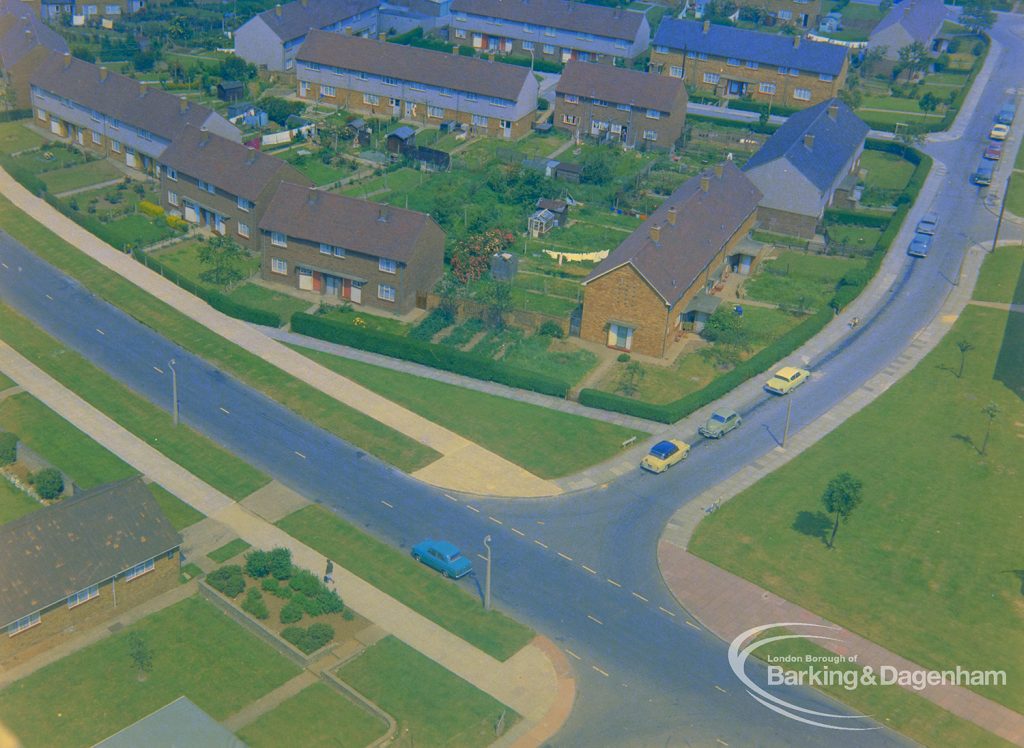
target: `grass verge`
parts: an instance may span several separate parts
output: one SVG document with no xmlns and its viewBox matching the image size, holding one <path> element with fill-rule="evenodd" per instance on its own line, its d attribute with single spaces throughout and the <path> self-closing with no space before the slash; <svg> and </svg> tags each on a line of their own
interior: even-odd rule
<svg viewBox="0 0 1024 748">
<path fill-rule="evenodd" d="M 174 528 L 179 531 L 204 519 L 205 515 L 180 499 L 157 483 L 149 483 L 148 487 L 154 498 Z"/>
<path fill-rule="evenodd" d="M 240 538 L 235 538 L 222 546 L 214 550 L 207 554 L 209 558 L 219 564 L 221 564 L 230 559 L 251 548 L 251 544 Z"/>
<path fill-rule="evenodd" d="M 1024 304 L 1024 297 L 1020 293 L 1024 288 L 1022 281 L 1024 274 L 1024 247 L 1001 247 L 986 257 L 973 293 L 974 298 L 981 301 Z"/>
<path fill-rule="evenodd" d="M 417 612 L 503 662 L 533 639 L 534 631 L 497 611 L 485 612 L 477 599 L 465 593 L 454 584 L 412 560 L 408 555 L 364 534 L 355 527 L 320 506 L 312 505 L 296 511 L 276 523 L 281 529 Z"/>
<path fill-rule="evenodd" d="M 4 478 L 0 477 L 0 526 L 27 514 L 42 508 L 41 504 L 28 494 L 18 488 Z"/>
</svg>

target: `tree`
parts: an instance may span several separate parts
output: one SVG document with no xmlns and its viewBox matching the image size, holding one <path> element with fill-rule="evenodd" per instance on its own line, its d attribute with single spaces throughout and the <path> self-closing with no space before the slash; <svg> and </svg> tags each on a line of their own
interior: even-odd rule
<svg viewBox="0 0 1024 748">
<path fill-rule="evenodd" d="M 303 102 L 287 100 L 282 98 L 270 96 L 261 99 L 259 103 L 261 108 L 266 112 L 269 119 L 282 126 L 285 126 L 289 116 L 299 114 L 305 110 L 305 105 Z"/>
<path fill-rule="evenodd" d="M 491 256 L 508 250 L 511 246 L 513 235 L 496 229 L 490 229 L 481 234 L 477 234 L 456 242 L 452 250 L 451 263 L 452 274 L 459 283 L 466 284 L 482 277 L 489 267 Z"/>
<path fill-rule="evenodd" d="M 919 100 L 919 108 L 924 112 L 934 112 L 941 101 L 930 92 L 926 92 Z"/>
<path fill-rule="evenodd" d="M 253 79 L 256 75 L 256 70 L 255 66 L 241 58 L 236 56 L 230 56 L 221 61 L 219 73 L 221 77 L 227 80 L 247 81 Z"/>
<path fill-rule="evenodd" d="M 628 397 L 636 393 L 645 375 L 645 371 L 640 363 L 636 361 L 632 361 L 628 365 L 624 367 L 620 375 L 617 386 L 617 391 Z"/>
<path fill-rule="evenodd" d="M 991 28 L 995 24 L 996 17 L 991 7 L 991 0 L 965 0 L 959 20 L 960 23 L 975 33 Z"/>
<path fill-rule="evenodd" d="M 30 475 L 29 480 L 30 484 L 34 487 L 38 495 L 45 500 L 52 500 L 58 498 L 64 490 L 64 483 L 62 473 L 55 468 L 44 468 Z"/>
<path fill-rule="evenodd" d="M 144 50 L 140 48 L 133 53 L 132 64 L 135 70 L 139 72 L 147 72 L 152 70 L 156 62 L 156 54 L 150 50 Z"/>
<path fill-rule="evenodd" d="M 439 297 L 439 303 L 438 307 L 446 316 L 449 321 L 455 320 L 457 316 L 460 303 L 465 290 L 465 286 L 459 283 L 453 278 L 451 274 L 447 273 L 437 283 L 435 290 Z"/>
<path fill-rule="evenodd" d="M 730 305 L 720 305 L 711 315 L 706 322 L 700 334 L 706 340 L 710 342 L 736 346 L 742 349 L 749 348 L 749 335 L 744 326 L 744 320 L 734 310 Z"/>
<path fill-rule="evenodd" d="M 898 52 L 901 70 L 906 73 L 908 81 L 912 79 L 915 74 L 926 69 L 929 63 L 928 50 L 921 42 L 914 42 L 903 47 Z"/>
<path fill-rule="evenodd" d="M 870 75 L 872 70 L 883 60 L 889 48 L 884 45 L 870 48 L 864 53 L 860 67 L 860 73 L 861 77 L 866 77 Z"/>
<path fill-rule="evenodd" d="M 134 632 L 128 635 L 129 656 L 133 664 L 138 669 L 138 680 L 142 681 L 146 680 L 147 674 L 152 671 L 153 665 L 153 653 L 145 639 L 138 633 Z"/>
<path fill-rule="evenodd" d="M 612 179 L 612 168 L 610 155 L 605 148 L 592 148 L 585 153 L 581 160 L 582 173 L 581 178 L 583 182 L 598 185 L 604 185 Z"/>
<path fill-rule="evenodd" d="M 958 379 L 962 377 L 964 371 L 965 365 L 966 354 L 974 348 L 973 344 L 964 338 L 956 342 L 956 346 L 960 353 L 960 364 L 959 369 L 956 375 Z"/>
<path fill-rule="evenodd" d="M 505 324 L 504 315 L 513 308 L 513 301 L 511 293 L 511 285 L 507 282 L 492 280 L 480 289 L 479 299 L 486 307 L 486 322 L 495 330 L 502 330 Z"/>
<path fill-rule="evenodd" d="M 986 427 L 986 431 L 980 453 L 983 457 L 987 451 L 987 445 L 989 440 L 992 423 L 1000 411 L 999 406 L 993 402 L 990 402 L 982 408 L 982 412 L 986 415 L 988 419 Z"/>
<path fill-rule="evenodd" d="M 822 495 L 822 501 L 827 512 L 835 516 L 831 536 L 827 543 L 828 548 L 834 548 L 834 541 L 841 518 L 844 522 L 848 521 L 850 515 L 862 500 L 862 483 L 848 472 L 844 472 L 831 479 Z"/>
<path fill-rule="evenodd" d="M 853 76 L 849 76 L 845 86 L 839 91 L 839 98 L 852 109 L 858 109 L 862 102 L 862 95 L 859 78 Z"/>
<path fill-rule="evenodd" d="M 216 285 L 227 286 L 240 280 L 244 277 L 241 267 L 241 263 L 248 254 L 244 248 L 231 237 L 223 236 L 214 236 L 204 243 L 198 252 L 198 258 L 201 264 L 209 266 L 209 270 L 203 271 L 200 276 L 202 280 Z"/>
</svg>

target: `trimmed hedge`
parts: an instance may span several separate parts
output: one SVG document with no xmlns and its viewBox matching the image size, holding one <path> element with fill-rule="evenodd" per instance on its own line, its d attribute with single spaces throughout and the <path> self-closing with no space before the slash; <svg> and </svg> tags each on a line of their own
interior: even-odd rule
<svg viewBox="0 0 1024 748">
<path fill-rule="evenodd" d="M 294 332 L 316 338 L 357 348 L 400 359 L 413 361 L 424 365 L 474 378 L 563 398 L 567 396 L 570 386 L 567 382 L 440 345 L 367 329 L 354 327 L 318 316 L 295 312 L 291 319 L 291 327 Z"/>
<path fill-rule="evenodd" d="M 212 587 L 228 597 L 233 598 L 242 592 L 245 588 L 245 583 L 240 565 L 228 565 L 220 567 L 207 575 L 206 582 Z"/>
<path fill-rule="evenodd" d="M 780 126 L 769 123 L 762 126 L 758 121 L 733 120 L 698 114 L 687 114 L 686 118 L 688 122 L 707 122 L 720 126 L 738 129 L 744 129 L 763 134 L 773 134 Z"/>
<path fill-rule="evenodd" d="M 335 634 L 333 627 L 327 624 L 315 623 L 305 629 L 295 626 L 286 627 L 281 633 L 282 637 L 304 653 L 309 654 L 323 647 L 333 639 Z"/>
<path fill-rule="evenodd" d="M 13 464 L 17 458 L 17 450 L 18 438 L 16 434 L 8 432 L 0 432 L 0 466 Z"/>
<path fill-rule="evenodd" d="M 760 113 L 765 110 L 767 105 L 762 102 L 757 102 L 752 100 L 730 99 L 728 102 L 727 107 L 731 109 Z M 781 116 L 789 116 L 802 110 L 800 108 L 775 105 L 771 107 L 771 114 Z"/>
<path fill-rule="evenodd" d="M 860 213 L 862 212 L 828 208 L 825 212 L 824 217 L 826 221 L 842 225 L 854 225 L 873 228 L 883 228 L 887 226 L 891 219 L 891 215 L 879 215 Z"/>
<path fill-rule="evenodd" d="M 23 119 L 27 119 L 32 117 L 33 113 L 32 109 L 17 109 L 0 112 L 0 122 L 8 122 Z"/>
</svg>

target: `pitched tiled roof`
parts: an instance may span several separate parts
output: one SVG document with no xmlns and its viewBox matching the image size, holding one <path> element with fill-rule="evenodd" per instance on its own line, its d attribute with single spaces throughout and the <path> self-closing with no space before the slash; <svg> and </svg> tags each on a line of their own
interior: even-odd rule
<svg viewBox="0 0 1024 748">
<path fill-rule="evenodd" d="M 276 232 L 313 242 L 320 242 L 342 247 L 349 251 L 406 262 L 411 260 L 421 233 L 434 221 L 429 215 L 317 190 L 285 182 L 279 185 L 259 225 L 262 230 Z"/>
<path fill-rule="evenodd" d="M 832 99 L 791 115 L 786 121 L 744 165 L 743 170 L 748 171 L 774 160 L 783 158 L 822 191 L 827 190 L 866 138 L 869 128 L 845 103 L 838 99 Z M 806 135 L 814 136 L 810 148 L 806 143 Z M 835 119 L 828 111 L 834 106 Z"/>
<path fill-rule="evenodd" d="M 312 30 L 296 54 L 296 60 L 305 60 L 348 70 L 359 71 L 437 86 L 444 87 L 512 100 L 517 99 L 526 81 L 533 74 L 528 68 L 415 47 L 393 44 L 377 40 Z"/>
<path fill-rule="evenodd" d="M 212 184 L 232 194 L 255 201 L 271 183 L 285 179 L 308 185 L 309 180 L 284 160 L 260 152 L 198 128 L 188 127 L 182 132 L 161 155 L 160 161 L 182 173 Z"/>
<path fill-rule="evenodd" d="M 379 6 L 379 0 L 308 0 L 304 2 L 298 0 L 280 6 L 280 16 L 274 7 L 257 15 L 283 43 L 302 36 L 312 29 L 322 29 Z"/>
<path fill-rule="evenodd" d="M 888 28 L 897 25 L 902 26 L 909 36 L 914 40 L 922 43 L 927 46 L 939 31 L 946 17 L 947 12 L 942 0 L 906 0 L 903 2 L 892 6 L 887 14 L 871 32 L 869 36 L 869 40 Z"/>
<path fill-rule="evenodd" d="M 173 140 L 185 126 L 201 126 L 214 113 L 210 108 L 189 101 L 183 111 L 182 102 L 179 98 L 150 86 L 144 87 L 136 80 L 108 71 L 104 80 L 100 67 L 65 55 L 53 54 L 41 63 L 30 77 L 31 84 L 169 140 Z"/>
<path fill-rule="evenodd" d="M 682 79 L 618 68 L 613 66 L 574 61 L 567 63 L 556 87 L 556 93 L 565 93 L 599 99 L 618 104 L 631 104 L 635 106 L 670 113 L 681 91 L 685 91 Z M 682 103 L 685 107 L 685 96 Z"/>
<path fill-rule="evenodd" d="M 117 574 L 177 547 L 182 540 L 156 503 L 150 491 L 138 477 L 84 492 L 0 526 L 0 625 L 5 625 L 60 601 L 74 593 L 108 580 Z"/>
<path fill-rule="evenodd" d="M 663 46 L 678 50 L 691 51 L 722 57 L 752 61 L 767 65 L 784 66 L 810 72 L 838 75 L 841 71 L 847 52 L 845 47 L 822 42 L 814 42 L 794 36 L 766 33 L 713 24 L 705 32 L 703 22 L 674 19 L 665 19 L 659 27 L 653 42 L 655 46 Z M 799 46 L 795 46 L 795 39 L 800 39 Z"/>
<path fill-rule="evenodd" d="M 722 164 L 722 176 L 710 171 L 703 175 L 709 179 L 708 192 L 701 190 L 701 176 L 692 178 L 683 184 L 639 227 L 590 273 L 584 283 L 589 282 L 624 265 L 632 265 L 661 296 L 669 306 L 674 305 L 693 284 L 708 265 L 756 208 L 763 195 L 753 184 L 730 160 Z M 655 243 L 650 234 L 652 226 L 660 226 L 660 239 Z M 669 212 L 674 207 L 676 212 L 675 224 L 669 222 Z"/>
<path fill-rule="evenodd" d="M 566 0 L 453 0 L 451 7 L 453 13 L 461 11 L 481 16 L 498 18 L 519 23 L 527 23 L 539 27 L 548 27 L 589 33 L 612 38 L 634 40 L 644 18 L 642 13 Z"/>
<path fill-rule="evenodd" d="M 40 46 L 58 53 L 68 52 L 68 46 L 64 38 L 34 15 L 29 7 L 10 9 L 20 11 L 20 14 L 10 13 L 0 16 L 0 69 L 11 69 L 34 49 Z"/>
</svg>

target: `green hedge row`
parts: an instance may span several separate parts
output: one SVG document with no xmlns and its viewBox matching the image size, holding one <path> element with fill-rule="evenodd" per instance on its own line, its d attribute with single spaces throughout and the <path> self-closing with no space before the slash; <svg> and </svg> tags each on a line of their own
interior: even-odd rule
<svg viewBox="0 0 1024 748">
<path fill-rule="evenodd" d="M 32 109 L 17 109 L 0 112 L 0 122 L 8 122 L 17 120 L 30 118 L 33 113 Z"/>
<path fill-rule="evenodd" d="M 508 56 L 499 58 L 501 62 L 524 67 L 530 67 L 537 72 L 556 73 L 561 73 L 563 69 L 563 65 L 557 62 L 543 59 L 536 59 L 532 60 L 529 58 Z"/>
<path fill-rule="evenodd" d="M 737 120 L 727 119 L 698 114 L 687 114 L 686 118 L 688 122 L 706 122 L 725 127 L 748 130 L 759 133 L 766 134 L 772 134 L 778 129 L 779 125 L 769 124 L 762 125 L 756 121 Z"/>
<path fill-rule="evenodd" d="M 727 104 L 728 108 L 733 109 L 760 113 L 765 111 L 767 105 L 762 102 L 757 102 L 752 100 L 734 99 L 730 99 Z M 776 105 L 771 107 L 771 114 L 781 116 L 789 116 L 802 110 L 799 108 Z"/>
<path fill-rule="evenodd" d="M 431 343 L 343 324 L 320 316 L 297 313 L 291 317 L 291 329 L 297 333 L 417 363 L 474 378 L 559 397 L 566 397 L 570 388 L 569 382 L 492 361 L 473 354 Z"/>
<path fill-rule="evenodd" d="M 891 215 L 882 215 L 866 214 L 861 212 L 829 208 L 825 212 L 824 217 L 826 221 L 833 223 L 844 225 L 854 225 L 875 228 L 885 228 L 891 219 Z"/>
</svg>

